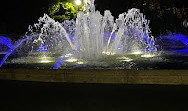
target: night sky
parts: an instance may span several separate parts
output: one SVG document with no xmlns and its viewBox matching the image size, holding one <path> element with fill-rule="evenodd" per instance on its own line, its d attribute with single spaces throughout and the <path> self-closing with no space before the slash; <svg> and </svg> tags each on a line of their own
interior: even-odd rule
<svg viewBox="0 0 188 111">
<path fill-rule="evenodd" d="M 22 34 L 27 31 L 27 27 L 36 23 L 39 17 L 43 16 L 44 13 L 48 13 L 48 10 L 49 6 L 56 0 L 24 0 L 26 1 L 17 0 L 13 2 L 12 0 L 7 0 L 0 3 L 0 34 L 8 33 L 11 34 Z M 102 12 L 100 13 L 103 14 L 104 10 L 109 10 L 111 11 L 113 16 L 117 17 L 120 13 L 127 12 L 127 9 L 129 9 L 136 6 L 136 4 L 140 4 L 141 7 L 139 8 L 143 8 L 142 4 L 143 0 L 112 0 L 114 1 L 108 0 L 95 0 L 96 9 Z M 179 0 L 172 0 L 170 1 L 177 1 L 173 3 L 175 3 Z M 187 1 L 185 0 L 180 0 L 181 1 Z"/>
<path fill-rule="evenodd" d="M 18 33 L 22 33 L 27 30 L 28 25 L 31 25 L 37 22 L 38 18 L 44 14 L 45 13 L 47 13 L 48 5 L 50 4 L 50 0 L 24 0 L 26 1 L 17 0 L 13 2 L 11 1 L 13 0 L 6 0 L 5 2 L 1 3 L 0 10 L 0 29 L 1 29 L 0 33 Z"/>
</svg>

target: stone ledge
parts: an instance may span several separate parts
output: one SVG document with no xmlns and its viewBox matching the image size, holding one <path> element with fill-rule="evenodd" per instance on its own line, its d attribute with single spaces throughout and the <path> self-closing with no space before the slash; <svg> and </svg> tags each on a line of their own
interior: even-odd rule
<svg viewBox="0 0 188 111">
<path fill-rule="evenodd" d="M 79 83 L 103 83 L 122 84 L 165 84 L 184 85 L 188 85 L 188 71 L 186 70 L 89 70 L 62 70 L 58 70 L 28 69 L 0 69 L 0 79 L 3 80 L 11 80 L 30 81 L 51 82 L 58 82 Z"/>
</svg>

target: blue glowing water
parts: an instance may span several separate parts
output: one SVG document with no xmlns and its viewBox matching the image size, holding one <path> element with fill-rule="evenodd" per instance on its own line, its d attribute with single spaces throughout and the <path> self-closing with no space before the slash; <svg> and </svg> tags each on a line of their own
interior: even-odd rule
<svg viewBox="0 0 188 111">
<path fill-rule="evenodd" d="M 174 33 L 167 35 L 167 37 L 175 41 L 180 41 L 186 45 L 188 46 L 188 40 L 187 36 L 179 33 L 175 34 L 177 33 Z"/>
<path fill-rule="evenodd" d="M 45 45 L 41 46 L 37 51 L 44 52 L 44 51 L 48 51 L 48 47 Z"/>
<path fill-rule="evenodd" d="M 188 48 L 188 38 L 187 36 L 180 33 L 170 33 L 172 34 L 164 35 L 163 35 L 159 37 L 156 39 L 156 43 L 162 48 L 159 49 L 164 50 L 176 50 L 181 49 Z"/>
<path fill-rule="evenodd" d="M 53 69 L 57 69 L 62 66 L 67 58 L 65 56 L 61 56 L 57 61 L 53 68 Z"/>
<path fill-rule="evenodd" d="M 173 50 L 170 51 L 177 54 L 181 54 L 179 53 L 184 54 L 188 54 L 188 48 L 184 48 L 186 49 Z"/>
<path fill-rule="evenodd" d="M 22 43 L 28 40 L 28 38 L 24 38 L 26 39 L 23 39 L 19 41 L 14 45 L 12 47 L 6 54 L 0 63 L 0 67 L 1 67 L 8 57 L 12 54 L 15 49 L 19 47 Z"/>
<path fill-rule="evenodd" d="M 155 48 L 153 41 L 147 36 L 147 34 L 144 35 L 144 40 L 148 42 L 147 43 L 151 46 L 147 48 L 146 47 L 146 51 L 155 51 L 156 50 L 156 46 Z"/>
<path fill-rule="evenodd" d="M 5 45 L 11 49 L 12 47 L 12 46 L 10 38 L 5 37 L 1 36 L 0 37 L 0 45 Z"/>
</svg>

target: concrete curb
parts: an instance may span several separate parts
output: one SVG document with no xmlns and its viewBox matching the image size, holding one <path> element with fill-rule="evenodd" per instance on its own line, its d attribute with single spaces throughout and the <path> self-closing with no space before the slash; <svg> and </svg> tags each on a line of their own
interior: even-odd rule
<svg viewBox="0 0 188 111">
<path fill-rule="evenodd" d="M 0 79 L 3 80 L 13 80 L 30 81 L 51 82 L 58 82 L 79 83 L 102 83 L 121 84 L 161 84 L 182 85 L 188 85 L 188 71 L 186 70 L 89 70 L 56 70 L 28 69 L 0 69 Z"/>
</svg>

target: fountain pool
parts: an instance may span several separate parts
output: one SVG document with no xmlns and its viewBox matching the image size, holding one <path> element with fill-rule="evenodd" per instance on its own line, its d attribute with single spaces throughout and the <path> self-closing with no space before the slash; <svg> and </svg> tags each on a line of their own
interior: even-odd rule
<svg viewBox="0 0 188 111">
<path fill-rule="evenodd" d="M 17 41 L 13 44 L 8 52 L 2 56 L 0 67 L 3 68 L 19 68 L 60 69 L 137 69 L 135 70 L 144 69 L 186 69 L 188 66 L 188 60 L 187 58 L 188 54 L 185 53 L 187 49 L 187 37 L 179 35 L 174 35 L 171 39 L 182 42 L 185 46 L 183 51 L 179 50 L 179 52 L 174 50 L 170 53 L 166 49 L 165 51 L 161 50 L 162 45 L 159 47 L 160 40 L 155 41 L 153 36 L 149 27 L 149 21 L 145 17 L 140 11 L 139 9 L 133 8 L 124 13 L 120 14 L 118 18 L 115 21 L 110 11 L 106 10 L 102 16 L 99 11 L 95 11 L 95 8 L 91 7 L 93 11 L 84 12 L 80 11 L 77 15 L 76 21 L 72 20 L 66 20 L 62 23 L 60 23 L 51 18 L 46 14 L 42 17 L 39 18 L 39 22 L 29 27 L 29 31 L 21 39 Z M 181 36 L 181 39 L 177 39 L 177 36 Z M 178 53 L 182 52 L 183 55 Z"/>
</svg>

